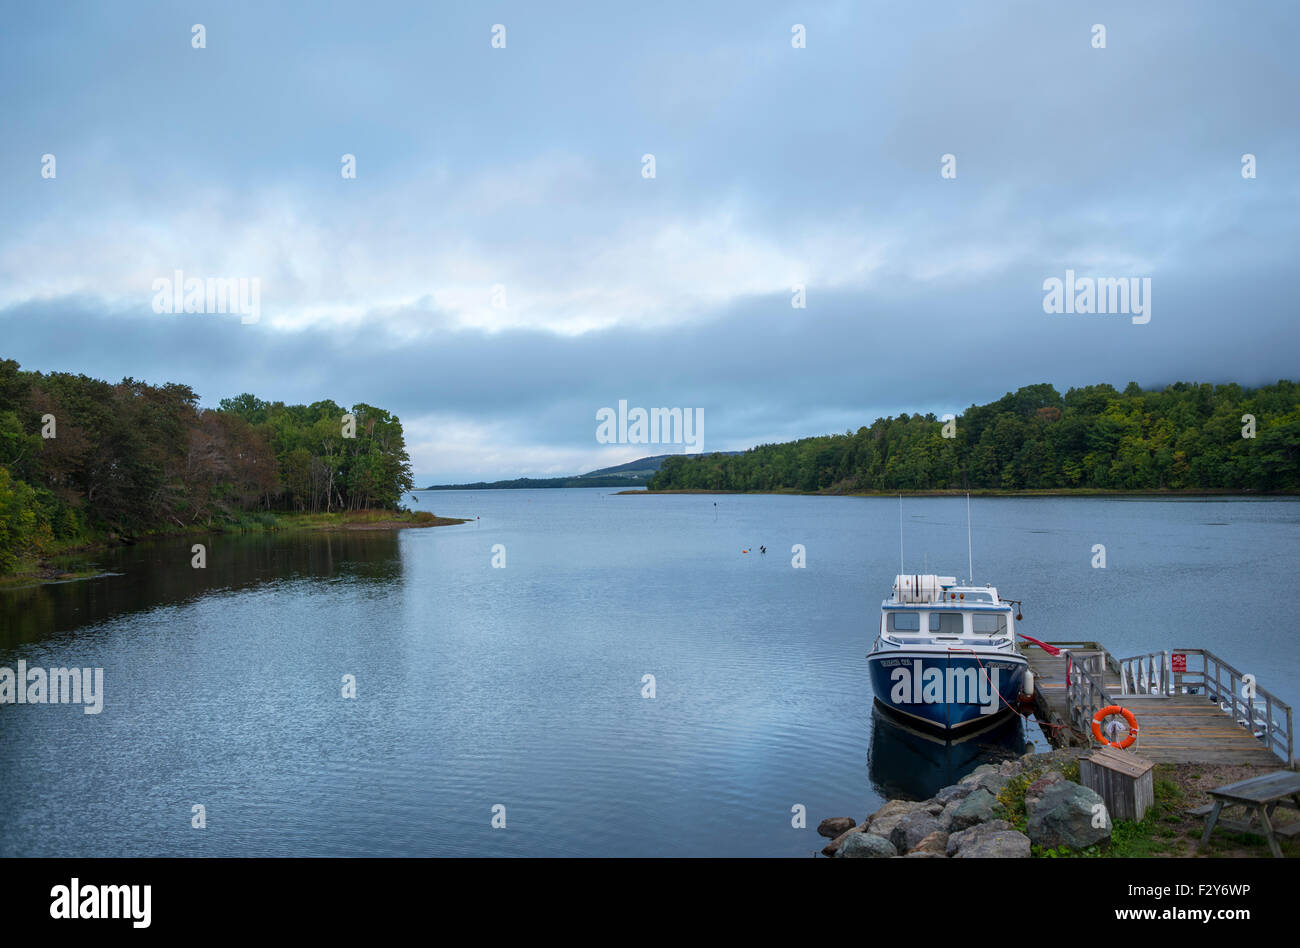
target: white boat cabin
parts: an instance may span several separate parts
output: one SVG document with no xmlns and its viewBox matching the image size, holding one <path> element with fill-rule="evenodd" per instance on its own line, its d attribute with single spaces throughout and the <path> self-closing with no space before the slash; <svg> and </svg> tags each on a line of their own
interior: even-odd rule
<svg viewBox="0 0 1300 948">
<path fill-rule="evenodd" d="M 879 642 L 884 647 L 921 647 L 1013 649 L 1015 613 L 1012 604 L 1001 600 L 994 586 L 958 585 L 957 578 L 922 574 L 897 576 L 892 599 L 883 601 Z"/>
</svg>

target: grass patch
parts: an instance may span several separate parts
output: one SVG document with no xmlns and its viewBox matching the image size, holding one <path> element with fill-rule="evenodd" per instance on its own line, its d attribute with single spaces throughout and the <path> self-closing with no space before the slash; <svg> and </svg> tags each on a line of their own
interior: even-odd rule
<svg viewBox="0 0 1300 948">
<path fill-rule="evenodd" d="M 1027 814 L 1025 806 L 1025 796 L 1028 786 L 1042 775 L 1042 771 L 1034 771 L 1014 775 L 997 794 L 997 810 L 999 818 L 1007 820 L 1020 832 L 1025 832 L 1027 827 Z"/>
<path fill-rule="evenodd" d="M 1027 831 L 1028 818 L 1025 803 L 1026 791 L 1031 784 L 1048 773 L 1053 771 L 1059 773 L 1068 781 L 1079 782 L 1079 765 L 1077 759 L 1058 760 L 1032 767 L 1027 767 L 1009 779 L 997 795 L 997 817 L 1006 820 L 1022 833 Z"/>
<path fill-rule="evenodd" d="M 1113 821 L 1111 839 L 1105 850 L 1105 855 L 1122 858 L 1148 858 L 1172 854 L 1180 850 L 1178 826 L 1183 822 L 1182 812 L 1185 808 L 1185 796 L 1181 787 L 1170 778 L 1155 776 L 1153 780 L 1154 802 L 1140 821 Z"/>
<path fill-rule="evenodd" d="M 258 531 L 265 530 L 273 530 L 279 528 L 279 521 L 275 514 L 268 512 L 250 512 L 241 514 L 228 525 L 227 529 L 236 532 Z"/>
<path fill-rule="evenodd" d="M 277 518 L 277 529 L 350 529 L 411 527 L 425 527 L 469 522 L 463 519 L 440 517 L 430 511 L 392 510 L 359 510 L 324 513 L 272 515 Z"/>
<path fill-rule="evenodd" d="M 1180 830 L 1187 801 L 1183 790 L 1170 774 L 1155 776 L 1153 784 L 1154 802 L 1141 821 L 1113 821 L 1110 841 L 1080 850 L 1071 850 L 1065 847 L 1048 848 L 1031 844 L 1031 855 L 1040 858 L 1096 858 L 1101 857 L 1148 858 L 1180 853 L 1182 837 Z M 1027 768 L 1010 779 L 997 795 L 998 816 L 1006 820 L 1022 833 L 1027 833 L 1028 821 L 1025 799 L 1027 787 L 1051 771 L 1059 772 L 1065 780 L 1078 783 L 1080 776 L 1079 763 L 1075 758 Z"/>
</svg>

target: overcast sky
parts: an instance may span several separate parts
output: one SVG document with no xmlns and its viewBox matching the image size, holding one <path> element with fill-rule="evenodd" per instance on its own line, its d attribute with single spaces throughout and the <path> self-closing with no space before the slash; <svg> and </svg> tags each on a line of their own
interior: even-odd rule
<svg viewBox="0 0 1300 948">
<path fill-rule="evenodd" d="M 31 368 L 192 384 L 206 405 L 247 390 L 271 400 L 380 404 L 402 417 L 419 483 L 574 473 L 682 447 L 597 444 L 596 411 L 619 404 L 703 409 L 707 451 L 850 429 L 900 411 L 958 412 L 1026 384 L 1265 382 L 1300 377 L 1296 257 L 1300 182 L 1300 5 L 1293 3 L 736 3 L 533 3 L 37 3 L 0 6 L 0 354 Z M 1070 270 L 1098 277 L 1151 277 L 1151 318 L 1044 313 L 1044 281 Z M 260 280 L 260 316 L 154 313 L 153 282 L 173 275 Z M 1257 178 L 1242 177 L 1242 155 L 1255 155 Z M 794 285 L 806 285 L 806 309 L 791 306 Z M 342 177 L 342 155 L 355 155 L 356 178 Z M 943 155 L 955 155 L 956 178 L 941 176 Z M 204 25 L 206 48 L 193 48 L 193 24 Z M 505 48 L 493 48 L 493 25 L 505 25 Z M 805 26 L 806 48 L 792 46 L 794 24 Z"/>
</svg>

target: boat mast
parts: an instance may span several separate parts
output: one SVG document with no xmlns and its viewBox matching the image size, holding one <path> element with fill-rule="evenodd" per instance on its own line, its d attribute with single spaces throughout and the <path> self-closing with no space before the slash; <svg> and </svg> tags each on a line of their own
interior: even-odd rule
<svg viewBox="0 0 1300 948">
<path fill-rule="evenodd" d="M 899 495 L 899 535 L 900 557 L 900 577 L 904 575 L 903 556 L 903 500 L 901 492 Z"/>
<path fill-rule="evenodd" d="M 971 536 L 970 494 L 967 491 L 968 523 L 968 572 L 969 577 L 968 582 L 974 586 L 973 573 L 973 546 Z"/>
</svg>

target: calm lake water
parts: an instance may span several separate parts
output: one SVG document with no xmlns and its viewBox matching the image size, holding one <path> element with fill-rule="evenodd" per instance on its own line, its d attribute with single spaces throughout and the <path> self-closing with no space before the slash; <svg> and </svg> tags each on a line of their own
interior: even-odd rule
<svg viewBox="0 0 1300 948">
<path fill-rule="evenodd" d="M 627 496 L 591 489 L 421 493 L 416 508 L 480 520 L 460 526 L 386 533 L 211 537 L 206 570 L 192 569 L 188 542 L 152 544 L 101 555 L 97 563 L 121 575 L 0 594 L 0 666 L 103 667 L 106 693 L 101 715 L 58 705 L 0 705 L 0 856 L 29 855 L 808 855 L 824 844 L 814 827 L 825 816 L 865 817 L 886 794 L 917 792 L 976 765 L 970 750 L 935 749 L 875 720 L 864 660 L 899 563 L 896 499 L 723 495 Z M 973 502 L 975 577 L 1024 602 L 1023 632 L 1044 639 L 1099 639 L 1121 656 L 1176 646 L 1210 648 L 1295 706 L 1300 700 L 1300 645 L 1287 607 L 1300 549 L 1300 503 L 1282 500 L 977 499 Z M 965 499 L 916 499 L 904 504 L 906 568 L 966 577 Z M 976 751 L 1005 754 L 1041 737 L 1014 722 Z M 809 828 L 791 828 L 791 807 L 806 806 Z M 206 807 L 207 829 L 190 828 L 192 805 Z M 356 675 L 357 699 L 340 697 L 344 674 Z M 806 569 L 791 568 L 793 544 L 806 547 Z M 1106 546 L 1107 569 L 1090 567 L 1096 543 Z M 496 803 L 506 806 L 506 829 L 490 826 Z M 641 697 L 646 674 L 655 675 L 656 698 Z M 496 544 L 505 547 L 506 568 L 491 567 Z"/>
</svg>

